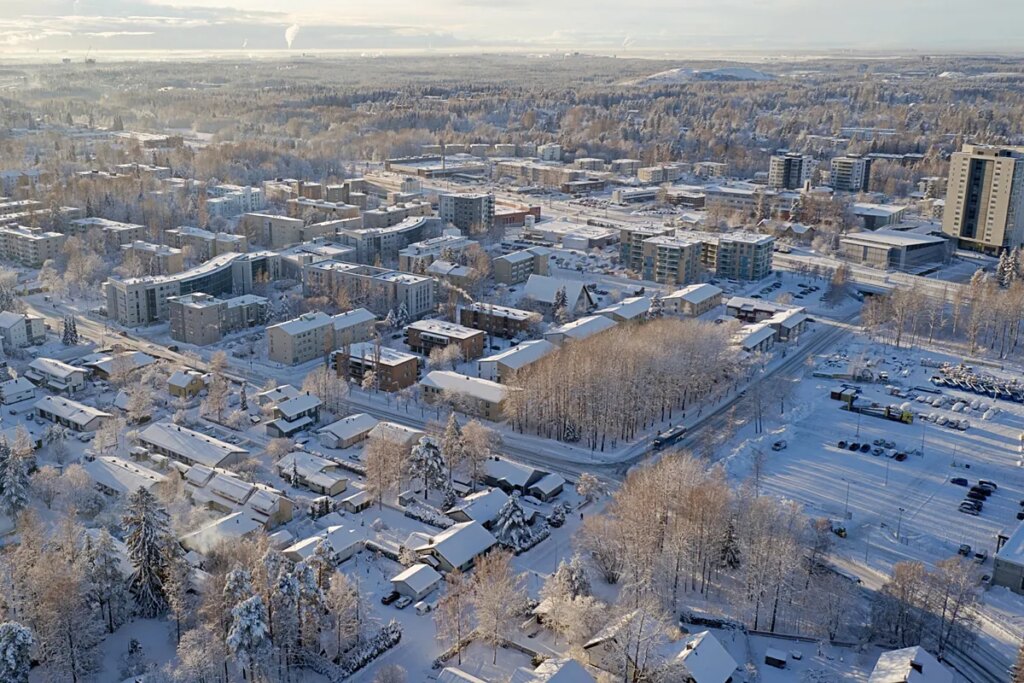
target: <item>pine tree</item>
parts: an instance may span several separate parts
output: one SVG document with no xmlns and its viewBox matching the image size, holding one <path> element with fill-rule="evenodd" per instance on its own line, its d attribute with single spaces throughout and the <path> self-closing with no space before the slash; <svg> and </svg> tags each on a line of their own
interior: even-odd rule
<svg viewBox="0 0 1024 683">
<path fill-rule="evenodd" d="M 656 296 L 652 298 L 650 307 L 648 313 L 648 319 L 661 319 L 664 315 L 664 303 L 661 297 Z"/>
<path fill-rule="evenodd" d="M 248 411 L 248 406 L 246 388 L 246 384 L 247 383 L 243 382 L 241 387 L 240 396 L 240 411 Z"/>
<path fill-rule="evenodd" d="M 163 584 L 166 577 L 171 540 L 168 515 L 149 491 L 141 487 L 130 496 L 122 519 L 129 559 L 134 569 L 129 581 L 129 588 L 135 598 L 140 614 L 146 617 L 156 617 L 168 608 Z"/>
<path fill-rule="evenodd" d="M 432 437 L 423 436 L 411 451 L 409 459 L 409 470 L 412 477 L 422 478 L 424 489 L 424 499 L 426 499 L 432 487 L 440 489 L 447 487 L 447 471 L 443 456 L 440 449 Z"/>
<path fill-rule="evenodd" d="M 390 308 L 387 315 L 383 323 L 384 329 L 392 330 L 396 328 L 397 324 L 397 317 L 394 308 Z"/>
<path fill-rule="evenodd" d="M 317 586 L 320 590 L 326 592 L 330 586 L 330 578 L 335 566 L 333 553 L 329 544 L 326 539 L 321 539 L 317 544 L 311 557 L 308 562 L 314 573 Z"/>
<path fill-rule="evenodd" d="M 569 317 L 567 293 L 565 287 L 560 287 L 556 293 L 552 305 L 552 314 L 555 320 L 560 323 L 567 322 Z"/>
<path fill-rule="evenodd" d="M 231 570 L 225 576 L 225 584 L 223 590 L 224 600 L 226 605 L 233 606 L 237 605 L 253 594 L 253 589 L 252 576 L 250 572 L 236 563 Z"/>
<path fill-rule="evenodd" d="M 405 328 L 410 322 L 410 315 L 406 304 L 403 300 L 398 309 L 396 315 L 396 328 Z"/>
<path fill-rule="evenodd" d="M 77 345 L 80 343 L 80 339 L 79 334 L 77 328 L 77 323 L 76 319 L 73 315 L 70 317 L 70 321 L 72 333 L 72 345 Z"/>
<path fill-rule="evenodd" d="M 62 342 L 64 346 L 72 346 L 71 337 L 70 315 L 66 315 L 63 317 L 62 328 Z"/>
<path fill-rule="evenodd" d="M 98 532 L 97 539 L 86 548 L 86 560 L 92 585 L 91 596 L 99 605 L 101 614 L 105 619 L 108 633 L 113 633 L 127 618 L 127 598 L 124 578 L 122 574 L 119 556 L 112 537 L 104 528 Z"/>
<path fill-rule="evenodd" d="M 0 438 L 0 510 L 13 517 L 17 515 L 28 503 L 28 495 L 29 479 L 27 458 L 22 453 L 14 454 L 4 438 Z"/>
<path fill-rule="evenodd" d="M 534 538 L 533 530 L 528 525 L 525 513 L 521 505 L 518 492 L 514 492 L 501 508 L 492 526 L 492 532 L 497 541 L 515 551 L 523 550 L 529 547 Z"/>
<path fill-rule="evenodd" d="M 1009 276 L 1010 282 L 1014 282 L 1020 279 L 1022 274 L 1021 271 L 1021 249 L 1017 248 L 1010 252 L 1008 269 L 1009 267 Z"/>
<path fill-rule="evenodd" d="M 562 560 L 553 576 L 552 580 L 563 587 L 566 594 L 573 598 L 592 595 L 592 588 L 588 574 L 580 556 L 575 554 L 568 562 Z"/>
<path fill-rule="evenodd" d="M 19 623 L 11 621 L 0 623 L 0 681 L 7 683 L 28 683 L 31 664 L 31 653 L 34 643 L 34 639 L 30 630 Z"/>
<path fill-rule="evenodd" d="M 262 669 L 269 655 L 271 645 L 267 620 L 267 609 L 261 597 L 255 594 L 231 609 L 232 619 L 226 641 L 229 650 L 245 673 L 248 680 L 253 680 Z"/>
<path fill-rule="evenodd" d="M 1010 284 L 1011 277 L 1009 252 L 1005 250 L 1000 253 L 996 273 L 996 278 L 999 285 L 1005 288 Z"/>
</svg>

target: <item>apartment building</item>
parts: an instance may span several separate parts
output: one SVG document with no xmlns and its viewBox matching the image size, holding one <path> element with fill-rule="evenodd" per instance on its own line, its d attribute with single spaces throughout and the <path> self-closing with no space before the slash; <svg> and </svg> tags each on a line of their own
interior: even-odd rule
<svg viewBox="0 0 1024 683">
<path fill-rule="evenodd" d="M 685 167 L 679 164 L 669 164 L 665 165 L 639 168 L 636 174 L 639 180 L 643 183 L 657 184 L 675 181 L 682 177 Z"/>
<path fill-rule="evenodd" d="M 311 312 L 289 321 L 272 326 L 267 329 L 268 345 L 268 356 L 271 360 L 287 365 L 301 364 L 322 357 L 336 349 L 368 341 L 373 338 L 377 317 L 367 309 L 359 308 L 332 317 L 320 312 Z"/>
<path fill-rule="evenodd" d="M 196 293 L 167 299 L 171 339 L 201 346 L 219 342 L 225 334 L 265 324 L 269 313 L 269 302 L 266 298 L 248 294 L 226 299 L 220 299 L 207 294 Z"/>
<path fill-rule="evenodd" d="M 575 168 L 586 171 L 605 171 L 605 159 L 588 157 L 576 158 L 573 163 Z"/>
<path fill-rule="evenodd" d="M 9 354 L 16 349 L 42 344 L 45 340 L 46 331 L 44 319 L 38 316 L 27 314 L 20 314 L 8 311 L 0 312 L 0 341 L 4 353 Z"/>
<path fill-rule="evenodd" d="M 834 158 L 830 161 L 831 179 L 831 185 L 834 190 L 848 192 L 869 192 L 871 159 L 857 155 L 848 155 Z"/>
<path fill-rule="evenodd" d="M 609 170 L 613 173 L 625 176 L 636 176 L 641 166 L 641 161 L 634 159 L 615 159 L 609 165 Z"/>
<path fill-rule="evenodd" d="M 400 251 L 411 244 L 423 241 L 440 233 L 442 224 L 439 218 L 429 216 L 413 216 L 386 227 L 359 227 L 338 227 L 337 241 L 344 245 L 355 249 L 355 260 L 360 263 L 371 264 L 378 260 L 387 261 L 397 259 Z"/>
<path fill-rule="evenodd" d="M 474 414 L 491 421 L 497 421 L 503 417 L 504 403 L 509 390 L 506 386 L 486 379 L 472 377 L 449 371 L 432 371 L 426 375 L 420 383 L 424 400 L 430 403 L 450 397 L 457 397 L 461 409 L 469 414 Z"/>
<path fill-rule="evenodd" d="M 137 240 L 121 247 L 126 256 L 130 254 L 139 260 L 143 273 L 157 276 L 178 274 L 184 270 L 184 255 L 181 249 L 159 244 Z"/>
<path fill-rule="evenodd" d="M 311 223 L 343 219 L 354 219 L 359 217 L 361 211 L 358 206 L 342 203 L 302 197 L 287 200 L 287 212 L 290 217 L 303 220 L 304 222 Z"/>
<path fill-rule="evenodd" d="M 286 365 L 297 365 L 319 358 L 324 358 L 334 350 L 334 330 L 332 317 L 319 311 L 304 314 L 295 319 L 267 327 L 268 351 L 268 359 Z"/>
<path fill-rule="evenodd" d="M 957 240 L 958 247 L 993 254 L 1024 245 L 1024 147 L 999 147 L 984 145 L 964 145 L 962 150 L 951 155 L 942 228 L 943 232 Z"/>
<path fill-rule="evenodd" d="M 693 166 L 694 174 L 702 178 L 721 178 L 726 176 L 728 172 L 728 166 L 727 162 L 701 161 L 703 162 L 696 162 Z"/>
<path fill-rule="evenodd" d="M 669 236 L 674 234 L 675 228 L 648 226 L 636 226 L 630 225 L 620 227 L 620 265 L 634 272 L 639 273 L 643 272 L 644 256 L 643 244 L 645 240 L 660 236 Z"/>
<path fill-rule="evenodd" d="M 265 245 L 271 249 L 279 249 L 303 241 L 305 223 L 302 219 L 261 213 L 245 213 L 240 220 L 238 230 L 251 241 Z"/>
<path fill-rule="evenodd" d="M 771 236 L 739 231 L 727 233 L 713 233 L 692 231 L 678 233 L 681 237 L 699 240 L 702 246 L 701 259 L 703 266 L 717 277 L 739 280 L 759 280 L 769 276 L 773 268 L 773 255 L 775 238 Z"/>
<path fill-rule="evenodd" d="M 433 208 L 429 202 L 422 201 L 386 206 L 362 212 L 363 227 L 367 229 L 382 228 L 387 228 L 398 225 L 411 218 L 433 216 Z"/>
<path fill-rule="evenodd" d="M 534 312 L 517 309 L 480 302 L 475 302 L 460 308 L 459 318 L 462 325 L 484 331 L 494 336 L 509 339 L 522 335 L 527 335 L 530 331 L 532 326 L 540 321 L 540 315 Z"/>
<path fill-rule="evenodd" d="M 689 285 L 662 297 L 664 313 L 683 316 L 696 317 L 704 314 L 721 304 L 723 290 L 711 284 L 703 283 Z"/>
<path fill-rule="evenodd" d="M 335 352 L 332 356 L 332 364 L 339 376 L 361 384 L 369 372 L 374 372 L 375 388 L 388 392 L 399 391 L 416 383 L 419 370 L 419 356 L 387 347 L 383 347 L 369 342 L 363 342 Z"/>
<path fill-rule="evenodd" d="M 168 298 L 200 292 L 214 296 L 250 294 L 254 284 L 263 281 L 272 281 L 280 278 L 280 257 L 275 252 L 259 252 L 222 254 L 194 268 L 172 275 L 120 279 L 111 276 L 104 285 L 108 318 L 127 326 L 145 325 L 168 318 Z"/>
<path fill-rule="evenodd" d="M 196 260 L 205 261 L 227 253 L 244 253 L 249 250 L 247 237 L 243 234 L 230 234 L 222 232 L 216 233 L 196 227 L 185 226 L 165 231 L 165 239 L 170 246 L 180 249 L 189 249 Z"/>
<path fill-rule="evenodd" d="M 453 344 L 460 347 L 463 359 L 468 360 L 480 357 L 483 353 L 486 334 L 482 331 L 454 323 L 431 319 L 416 321 L 409 324 L 405 330 L 405 341 L 412 351 L 428 356 L 436 348 L 444 348 Z"/>
<path fill-rule="evenodd" d="M 790 152 L 773 155 L 770 160 L 768 179 L 768 186 L 775 189 L 800 189 L 810 180 L 814 164 L 813 156 Z"/>
<path fill-rule="evenodd" d="M 235 185 L 231 184 L 221 184 L 207 187 L 206 193 L 210 199 L 218 200 L 225 213 L 215 215 L 233 216 L 249 212 L 254 212 L 263 210 L 266 204 L 266 198 L 262 189 L 257 187 Z M 208 211 L 211 204 L 209 199 L 207 203 Z"/>
<path fill-rule="evenodd" d="M 441 236 L 410 244 L 398 252 L 399 270 L 414 273 L 424 273 L 429 266 L 436 260 L 456 261 L 470 246 L 479 244 L 461 235 L 445 234 Z"/>
<path fill-rule="evenodd" d="M 641 244 L 642 252 L 642 276 L 644 280 L 673 285 L 685 285 L 699 280 L 702 273 L 701 257 L 703 246 L 699 240 L 690 238 L 666 235 L 661 235 L 644 240 Z"/>
<path fill-rule="evenodd" d="M 39 268 L 48 260 L 56 258 L 60 255 L 67 237 L 61 233 L 45 231 L 39 228 L 31 228 L 19 226 L 0 227 L 0 259 L 17 262 L 23 265 Z"/>
<path fill-rule="evenodd" d="M 107 243 L 120 247 L 136 241 L 145 240 L 147 236 L 147 230 L 145 226 L 141 225 L 121 222 L 98 217 L 87 217 L 69 221 L 64 232 L 68 234 L 84 234 L 92 230 L 97 230 L 101 231 Z"/>
<path fill-rule="evenodd" d="M 507 284 L 514 284 L 527 281 L 530 275 L 534 274 L 547 276 L 550 272 L 550 258 L 551 250 L 544 247 L 534 247 L 495 257 L 492 261 L 492 274 L 497 282 Z"/>
<path fill-rule="evenodd" d="M 498 204 L 495 209 L 493 221 L 495 227 L 499 228 L 516 227 L 522 227 L 531 221 L 535 222 L 541 219 L 541 206 L 505 206 Z"/>
<path fill-rule="evenodd" d="M 114 166 L 114 170 L 118 173 L 123 175 L 134 176 L 135 178 L 151 180 L 162 180 L 170 178 L 172 174 L 172 169 L 168 167 L 136 163 L 127 163 Z"/>
<path fill-rule="evenodd" d="M 500 161 L 495 164 L 494 178 L 509 178 L 518 184 L 527 185 L 535 185 L 547 187 L 560 187 L 565 184 L 585 178 L 585 172 L 581 170 L 558 165 L 540 163 L 533 161 Z"/>
<path fill-rule="evenodd" d="M 562 149 L 561 145 L 553 143 L 539 145 L 537 148 L 537 156 L 544 161 L 560 161 L 562 158 Z"/>
<path fill-rule="evenodd" d="M 493 194 L 487 193 L 473 193 L 459 194 L 441 193 L 439 197 L 439 216 L 444 223 L 452 225 L 468 233 L 476 233 L 489 231 L 493 227 L 495 210 L 495 198 Z"/>
<path fill-rule="evenodd" d="M 341 290 L 347 291 L 352 304 L 367 308 L 379 316 L 386 316 L 390 310 L 398 311 L 403 305 L 410 319 L 419 318 L 435 310 L 435 284 L 432 278 L 423 276 L 364 265 L 325 260 L 309 264 L 303 268 L 303 284 L 306 295 L 332 295 Z"/>
</svg>

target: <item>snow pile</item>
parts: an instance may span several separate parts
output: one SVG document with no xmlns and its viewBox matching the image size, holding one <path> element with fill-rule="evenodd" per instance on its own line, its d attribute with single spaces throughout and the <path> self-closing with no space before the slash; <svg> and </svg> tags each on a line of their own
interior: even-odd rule
<svg viewBox="0 0 1024 683">
<path fill-rule="evenodd" d="M 416 502 L 408 505 L 405 509 L 404 515 L 410 518 L 441 529 L 447 529 L 453 525 L 454 521 L 439 510 L 424 503 Z"/>
<path fill-rule="evenodd" d="M 402 636 L 402 627 L 395 621 L 391 621 L 362 645 L 350 652 L 341 664 L 341 676 L 335 682 L 339 683 L 351 676 L 391 648 L 398 644 Z"/>
</svg>

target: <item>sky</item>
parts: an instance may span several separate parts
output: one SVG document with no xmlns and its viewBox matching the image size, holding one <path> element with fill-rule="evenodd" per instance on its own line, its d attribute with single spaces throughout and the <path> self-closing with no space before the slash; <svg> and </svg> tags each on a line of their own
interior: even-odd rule
<svg viewBox="0 0 1024 683">
<path fill-rule="evenodd" d="M 103 0 L 0 0 L 0 52 L 66 51 L 72 54 L 88 51 L 262 50 L 447 51 L 468 50 L 589 51 L 626 56 L 660 52 L 742 51 L 772 53 L 833 51 L 1024 52 L 1019 26 L 1024 25 L 1024 0 L 858 0 L 849 4 L 828 0 L 505 0 Z"/>
</svg>

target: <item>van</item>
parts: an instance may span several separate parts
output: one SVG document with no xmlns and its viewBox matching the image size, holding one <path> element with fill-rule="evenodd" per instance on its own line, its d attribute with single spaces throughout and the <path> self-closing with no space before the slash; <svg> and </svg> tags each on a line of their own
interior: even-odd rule
<svg viewBox="0 0 1024 683">
<path fill-rule="evenodd" d="M 420 601 L 415 604 L 415 610 L 418 615 L 423 615 L 429 613 L 432 609 L 432 605 L 425 601 Z"/>
</svg>

